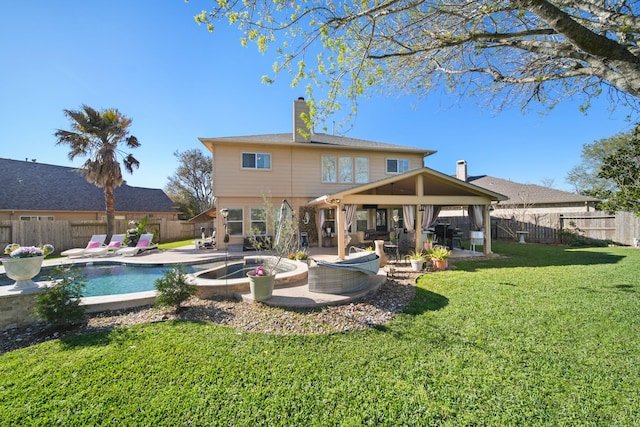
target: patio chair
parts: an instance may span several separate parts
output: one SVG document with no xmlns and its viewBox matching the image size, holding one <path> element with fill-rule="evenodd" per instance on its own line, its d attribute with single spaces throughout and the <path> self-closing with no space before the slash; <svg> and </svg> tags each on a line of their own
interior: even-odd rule
<svg viewBox="0 0 640 427">
<path fill-rule="evenodd" d="M 198 249 L 212 249 L 216 247 L 216 232 L 215 229 L 210 237 L 205 237 L 204 239 L 196 240 L 195 242 L 197 250 Z"/>
<path fill-rule="evenodd" d="M 158 247 L 158 244 L 152 244 L 153 234 L 150 233 L 146 234 L 142 234 L 135 247 L 127 247 L 117 250 L 116 254 L 126 256 L 134 256 L 146 251 L 154 249 Z"/>
<path fill-rule="evenodd" d="M 105 246 L 105 245 L 95 248 L 90 248 L 85 250 L 85 256 L 103 256 L 115 253 L 118 249 L 120 249 L 125 238 L 125 234 L 114 234 L 111 239 L 109 244 Z"/>
<path fill-rule="evenodd" d="M 61 252 L 61 256 L 76 257 L 84 256 L 87 250 L 92 249 L 99 248 L 104 242 L 106 238 L 105 233 L 100 235 L 93 235 L 85 248 L 75 248 L 66 250 Z"/>
</svg>

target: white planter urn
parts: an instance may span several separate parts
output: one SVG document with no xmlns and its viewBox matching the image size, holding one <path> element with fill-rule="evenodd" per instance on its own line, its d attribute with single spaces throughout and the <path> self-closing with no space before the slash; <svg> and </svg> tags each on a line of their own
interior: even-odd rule
<svg viewBox="0 0 640 427">
<path fill-rule="evenodd" d="M 422 259 L 412 259 L 410 260 L 412 271 L 417 272 L 418 272 L 422 271 L 424 260 Z"/>
<path fill-rule="evenodd" d="M 11 291 L 21 291 L 32 288 L 38 288 L 37 284 L 32 280 L 40 271 L 44 257 L 45 256 L 35 256 L 37 257 L 14 258 L 5 258 L 1 260 L 4 267 L 6 276 L 16 281 L 16 282 L 7 289 Z"/>
</svg>

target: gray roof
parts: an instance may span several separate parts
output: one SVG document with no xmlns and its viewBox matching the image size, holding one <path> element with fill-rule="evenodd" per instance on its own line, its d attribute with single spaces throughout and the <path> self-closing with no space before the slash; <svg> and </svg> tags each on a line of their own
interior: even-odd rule
<svg viewBox="0 0 640 427">
<path fill-rule="evenodd" d="M 0 158 L 0 210 L 78 211 L 105 211 L 104 190 L 87 181 L 83 175 L 75 168 L 26 161 L 22 161 Z M 116 211 L 125 212 L 156 212 L 177 213 L 175 205 L 163 190 L 137 187 L 132 187 L 124 184 L 114 190 L 115 204 Z"/>
<path fill-rule="evenodd" d="M 534 184 L 523 184 L 503 179 L 485 175 L 480 176 L 472 176 L 468 177 L 467 182 L 492 191 L 505 195 L 513 202 L 520 203 L 524 200 L 526 203 L 537 204 L 555 204 L 572 203 L 599 202 L 599 199 L 574 193 L 554 189 Z"/>
<path fill-rule="evenodd" d="M 437 151 L 399 145 L 359 139 L 318 133 L 311 134 L 310 142 L 293 142 L 292 133 L 281 133 L 279 134 L 270 134 L 241 136 L 206 138 L 198 138 L 203 142 L 231 142 L 280 145 L 278 144 L 288 145 L 295 144 L 301 146 L 308 146 L 312 147 L 325 146 L 375 150 L 407 152 L 421 153 L 427 156 L 435 153 Z"/>
</svg>

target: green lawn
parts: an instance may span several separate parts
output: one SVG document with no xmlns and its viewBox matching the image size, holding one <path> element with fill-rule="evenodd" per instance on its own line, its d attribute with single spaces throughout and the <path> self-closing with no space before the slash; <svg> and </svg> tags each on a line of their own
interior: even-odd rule
<svg viewBox="0 0 640 427">
<path fill-rule="evenodd" d="M 162 250 L 179 248 L 185 246 L 193 246 L 193 242 L 197 239 L 186 239 L 188 240 L 176 241 L 167 243 L 163 243 L 159 244 L 158 249 Z"/>
<path fill-rule="evenodd" d="M 51 342 L 0 355 L 0 425 L 203 425 L 299 425 L 391 425 L 488 425 L 556 426 L 561 425 L 625 426 L 640 425 L 640 273 L 640 250 L 625 248 L 574 249 L 555 246 L 496 244 L 493 251 L 507 256 L 501 259 L 458 262 L 455 270 L 425 275 L 419 280 L 416 298 L 407 312 L 388 325 L 364 331 L 334 335 L 286 337 L 246 333 L 217 325 L 183 322 L 158 323 Z"/>
</svg>

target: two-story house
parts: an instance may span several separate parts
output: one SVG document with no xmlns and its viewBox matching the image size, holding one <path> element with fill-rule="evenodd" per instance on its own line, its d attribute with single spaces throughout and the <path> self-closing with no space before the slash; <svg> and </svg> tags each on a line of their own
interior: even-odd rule
<svg viewBox="0 0 640 427">
<path fill-rule="evenodd" d="M 213 182 L 218 211 L 228 209 L 227 219 L 217 214 L 217 230 L 224 230 L 226 220 L 230 238 L 228 244 L 239 245 L 254 230 L 273 235 L 276 230 L 268 230 L 263 218 L 265 196 L 278 208 L 284 199 L 297 211 L 300 233 L 308 239 L 310 245 L 337 245 L 339 257 L 343 257 L 349 240 L 396 236 L 402 229 L 415 236 L 422 236 L 421 230 L 432 220 L 430 206 L 475 206 L 479 216 L 477 222 L 484 228 L 490 223 L 488 207 L 492 202 L 505 199 L 501 195 L 424 167 L 424 159 L 436 151 L 318 133 L 309 131 L 301 117 L 309 111 L 304 98 L 298 98 L 293 105 L 293 129 L 290 133 L 199 139 L 213 155 Z M 421 246 L 420 237 L 412 239 L 417 249 Z M 490 241 L 484 245 L 485 252 L 491 252 Z"/>
</svg>

